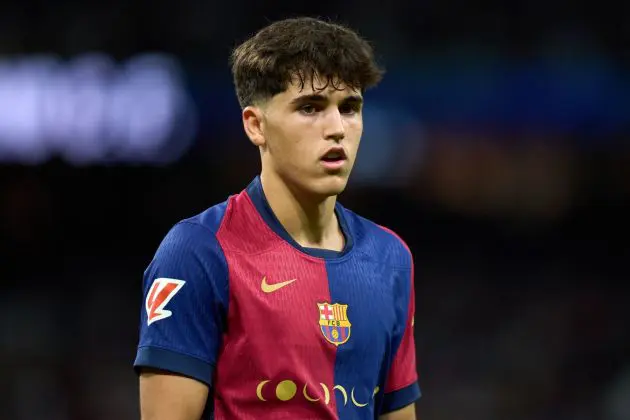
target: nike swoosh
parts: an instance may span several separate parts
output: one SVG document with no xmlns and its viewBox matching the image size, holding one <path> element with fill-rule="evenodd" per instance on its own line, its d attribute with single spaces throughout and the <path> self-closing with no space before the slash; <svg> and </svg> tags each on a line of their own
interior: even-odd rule
<svg viewBox="0 0 630 420">
<path fill-rule="evenodd" d="M 296 281 L 296 279 L 294 279 L 278 283 L 270 284 L 268 284 L 266 280 L 266 275 L 262 280 L 261 284 L 261 288 L 264 293 L 271 293 L 276 291 Z"/>
</svg>

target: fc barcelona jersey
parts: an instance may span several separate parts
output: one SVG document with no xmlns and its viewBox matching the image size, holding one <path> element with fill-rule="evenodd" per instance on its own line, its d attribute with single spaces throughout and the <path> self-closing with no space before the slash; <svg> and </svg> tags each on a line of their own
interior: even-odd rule
<svg viewBox="0 0 630 420">
<path fill-rule="evenodd" d="M 406 406 L 419 398 L 413 330 L 414 298 L 412 257 L 404 242 L 393 233 L 336 204 L 335 211 L 345 238 L 345 248 L 340 252 L 300 247 L 287 233 L 274 215 L 265 198 L 260 181 L 257 177 L 244 191 L 194 217 L 179 222 L 166 235 L 144 275 L 144 300 L 135 368 L 151 367 L 184 375 L 207 384 L 210 388 L 204 419 L 374 419 L 380 415 Z"/>
</svg>

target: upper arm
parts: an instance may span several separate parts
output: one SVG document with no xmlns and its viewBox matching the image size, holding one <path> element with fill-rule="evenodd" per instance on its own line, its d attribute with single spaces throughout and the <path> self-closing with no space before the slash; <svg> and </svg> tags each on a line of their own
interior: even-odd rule
<svg viewBox="0 0 630 420">
<path fill-rule="evenodd" d="M 418 379 L 416 360 L 416 351 L 414 333 L 415 298 L 414 277 L 414 269 L 413 258 L 409 249 L 402 240 L 398 238 L 404 246 L 409 265 L 407 269 L 400 273 L 401 277 L 396 291 L 397 299 L 396 308 L 398 312 L 399 326 L 398 331 L 395 335 L 393 346 L 394 352 L 390 367 L 385 384 L 385 393 L 381 410 L 382 414 L 395 412 L 403 407 L 407 407 L 421 397 Z M 384 417 L 394 419 L 405 419 L 414 417 Z"/>
<path fill-rule="evenodd" d="M 202 382 L 183 376 L 145 369 L 140 375 L 140 404 L 142 420 L 199 420 L 203 413 L 208 395 L 208 387 Z"/>
<path fill-rule="evenodd" d="M 399 409 L 379 416 L 379 420 L 416 420 L 415 404 L 411 404 Z"/>
<path fill-rule="evenodd" d="M 144 275 L 139 344 L 134 367 L 141 376 L 140 380 L 143 415 L 157 411 L 173 398 L 179 402 L 173 408 L 185 403 L 192 405 L 187 408 L 181 407 L 182 416 L 189 409 L 196 413 L 195 408 L 200 400 L 205 404 L 220 346 L 227 313 L 227 264 L 214 234 L 203 226 L 190 223 L 179 223 L 166 235 Z M 180 418 L 161 414 L 162 418 Z"/>
</svg>

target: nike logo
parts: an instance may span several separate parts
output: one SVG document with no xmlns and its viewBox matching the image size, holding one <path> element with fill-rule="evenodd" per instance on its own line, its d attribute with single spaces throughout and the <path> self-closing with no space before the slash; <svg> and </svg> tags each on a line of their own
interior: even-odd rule
<svg viewBox="0 0 630 420">
<path fill-rule="evenodd" d="M 294 279 L 278 283 L 270 284 L 267 283 L 266 276 L 264 276 L 261 283 L 261 288 L 264 293 L 271 293 L 276 291 L 292 283 L 298 279 Z"/>
</svg>

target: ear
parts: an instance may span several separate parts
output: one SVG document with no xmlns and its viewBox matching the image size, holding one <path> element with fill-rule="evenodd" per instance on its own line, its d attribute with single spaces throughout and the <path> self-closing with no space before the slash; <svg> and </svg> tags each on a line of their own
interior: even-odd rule
<svg viewBox="0 0 630 420">
<path fill-rule="evenodd" d="M 244 129 L 251 142 L 256 146 L 265 146 L 264 127 L 264 114 L 262 108 L 255 106 L 246 106 L 242 112 L 242 117 Z"/>
</svg>

